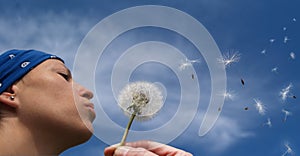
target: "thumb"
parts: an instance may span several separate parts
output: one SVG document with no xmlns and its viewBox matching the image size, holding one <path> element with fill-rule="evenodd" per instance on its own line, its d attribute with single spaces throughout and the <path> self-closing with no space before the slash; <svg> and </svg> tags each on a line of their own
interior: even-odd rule
<svg viewBox="0 0 300 156">
<path fill-rule="evenodd" d="M 121 146 L 119 147 L 115 150 L 114 156 L 137 156 L 141 155 L 146 156 L 159 156 L 143 148 L 136 148 L 125 146 Z"/>
</svg>

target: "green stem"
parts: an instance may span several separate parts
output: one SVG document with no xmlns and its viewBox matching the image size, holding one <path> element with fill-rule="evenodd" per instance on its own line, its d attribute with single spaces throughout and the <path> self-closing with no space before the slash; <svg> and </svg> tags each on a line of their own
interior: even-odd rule
<svg viewBox="0 0 300 156">
<path fill-rule="evenodd" d="M 135 114 L 134 112 L 131 116 L 126 128 L 121 141 L 119 145 L 121 146 L 125 145 L 126 140 L 129 130 L 134 119 L 136 115 Z"/>
</svg>

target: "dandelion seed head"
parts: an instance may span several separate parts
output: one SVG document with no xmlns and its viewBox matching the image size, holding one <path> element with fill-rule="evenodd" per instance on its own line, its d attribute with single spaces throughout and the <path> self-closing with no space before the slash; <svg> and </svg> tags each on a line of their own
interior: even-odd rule
<svg viewBox="0 0 300 156">
<path fill-rule="evenodd" d="M 163 104 L 163 96 L 161 90 L 153 83 L 152 83 L 141 81 L 137 82 L 130 83 L 123 88 L 120 93 L 118 99 L 118 103 L 119 105 L 126 115 L 131 116 L 129 115 L 135 114 L 137 119 L 140 120 L 145 120 L 150 119 L 162 108 Z"/>
<path fill-rule="evenodd" d="M 260 100 L 256 99 L 254 99 L 255 103 L 255 106 L 259 113 L 259 114 L 264 115 L 266 111 L 266 109 L 262 102 Z"/>
<path fill-rule="evenodd" d="M 240 54 L 237 52 L 232 53 L 234 52 L 227 52 L 229 53 L 225 53 L 222 57 L 223 58 L 219 58 L 218 61 L 220 63 L 224 64 L 226 68 L 227 67 L 230 66 L 232 63 L 239 62 L 240 58 Z"/>
</svg>

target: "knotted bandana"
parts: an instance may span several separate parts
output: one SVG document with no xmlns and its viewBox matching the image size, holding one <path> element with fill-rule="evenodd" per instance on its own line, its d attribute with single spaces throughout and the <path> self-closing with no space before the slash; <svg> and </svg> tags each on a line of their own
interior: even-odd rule
<svg viewBox="0 0 300 156">
<path fill-rule="evenodd" d="M 64 62 L 62 59 L 54 55 L 48 54 L 47 53 L 35 50 L 19 50 L 13 49 L 15 50 L 11 50 L 7 51 L 0 55 L 0 94 L 3 92 L 14 83 L 18 80 L 20 79 L 32 69 L 44 61 L 48 59 L 58 59 Z"/>
</svg>

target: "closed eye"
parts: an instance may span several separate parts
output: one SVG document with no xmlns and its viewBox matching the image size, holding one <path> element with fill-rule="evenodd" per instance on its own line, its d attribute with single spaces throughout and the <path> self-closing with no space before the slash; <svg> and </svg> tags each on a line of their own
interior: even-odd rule
<svg viewBox="0 0 300 156">
<path fill-rule="evenodd" d="M 59 75 L 60 75 L 67 81 L 69 81 L 71 77 L 72 76 L 67 75 L 69 74 L 59 73 Z"/>
</svg>

